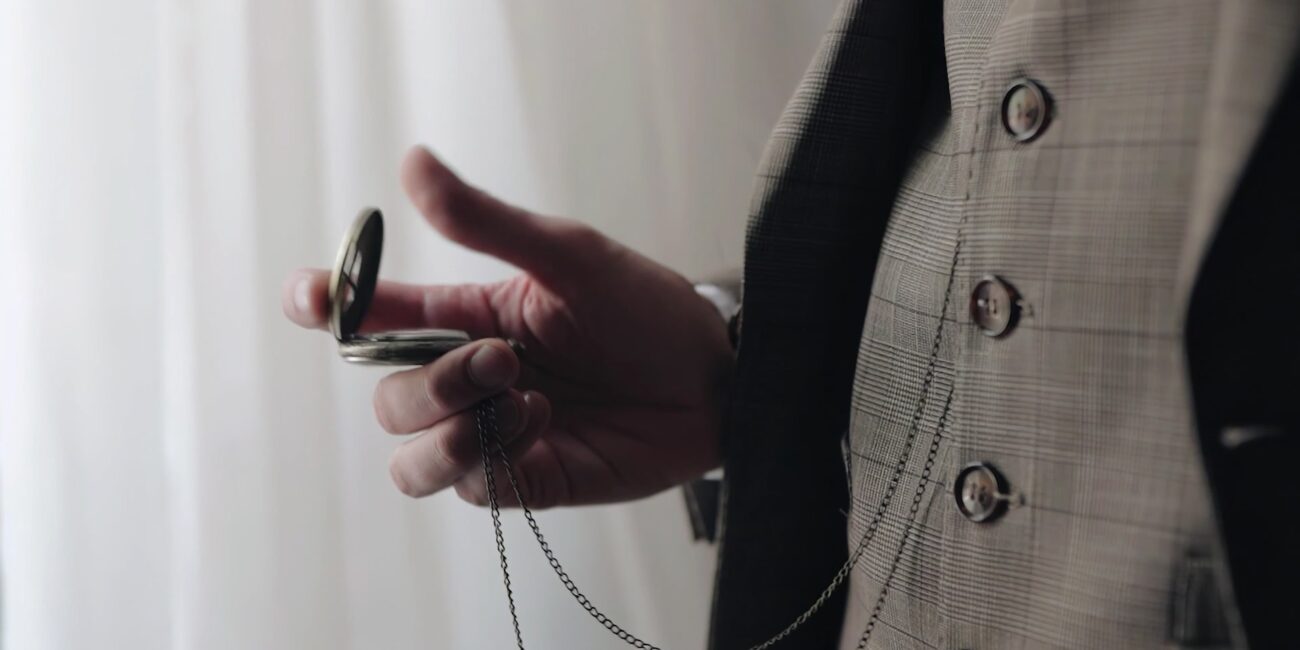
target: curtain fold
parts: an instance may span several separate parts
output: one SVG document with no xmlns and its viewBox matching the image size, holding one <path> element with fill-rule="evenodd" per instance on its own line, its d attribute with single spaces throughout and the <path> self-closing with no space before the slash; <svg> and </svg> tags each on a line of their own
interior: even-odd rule
<svg viewBox="0 0 1300 650">
<path fill-rule="evenodd" d="M 297 331 L 279 313 L 280 280 L 296 266 L 329 266 L 346 223 L 364 205 L 379 205 L 389 217 L 383 276 L 429 283 L 496 280 L 513 272 L 499 262 L 456 249 L 425 226 L 399 193 L 396 166 L 408 145 L 425 142 L 474 183 L 519 204 L 584 219 L 690 276 L 739 265 L 750 178 L 768 131 L 816 45 L 834 2 L 722 2 L 378 2 L 374 3 L 0 0 L 0 288 L 6 307 L 0 315 L 0 603 L 4 649 L 501 648 L 512 643 L 488 515 L 445 494 L 412 502 L 391 487 L 385 466 L 396 441 L 374 423 L 369 396 L 382 371 L 343 365 L 328 334 Z M 593 600 L 631 630 L 669 648 L 702 647 L 711 587 L 712 548 L 692 544 L 678 495 L 669 493 L 634 504 L 545 512 L 539 518 L 558 554 Z M 506 514 L 507 537 L 526 639 L 531 647 L 613 647 L 613 640 L 563 592 L 516 512 Z"/>
</svg>

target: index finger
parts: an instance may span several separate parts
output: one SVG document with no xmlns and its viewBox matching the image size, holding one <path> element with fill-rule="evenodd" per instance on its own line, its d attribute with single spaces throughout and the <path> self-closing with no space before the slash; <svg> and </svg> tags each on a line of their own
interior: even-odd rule
<svg viewBox="0 0 1300 650">
<path fill-rule="evenodd" d="M 433 328 L 463 330 L 473 338 L 499 337 L 496 317 L 491 311 L 486 295 L 487 287 L 473 284 L 420 286 L 381 280 L 376 286 L 374 296 L 361 325 L 362 332 Z M 290 320 L 302 327 L 316 329 L 328 329 L 329 309 L 328 286 L 330 272 L 319 269 L 301 269 L 289 275 L 282 287 L 282 310 Z"/>
</svg>

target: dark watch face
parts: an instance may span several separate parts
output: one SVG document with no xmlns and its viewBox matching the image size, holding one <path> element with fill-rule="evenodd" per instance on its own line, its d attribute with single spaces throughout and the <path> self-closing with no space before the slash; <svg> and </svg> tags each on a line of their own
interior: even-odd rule
<svg viewBox="0 0 1300 650">
<path fill-rule="evenodd" d="M 373 207 L 362 210 L 353 223 L 340 247 L 330 283 L 330 326 L 335 338 L 341 341 L 348 339 L 357 332 L 373 297 L 377 281 L 383 242 L 383 221 L 381 212 Z"/>
<path fill-rule="evenodd" d="M 329 285 L 330 315 L 330 328 L 338 342 L 340 355 L 352 363 L 398 365 L 423 365 L 472 340 L 465 331 L 436 329 L 378 332 L 360 335 L 358 331 L 373 298 L 377 284 L 383 240 L 383 221 L 381 212 L 374 208 L 365 208 L 358 215 L 350 227 L 340 247 Z M 523 346 L 515 341 L 508 341 L 517 354 L 523 353 Z"/>
</svg>

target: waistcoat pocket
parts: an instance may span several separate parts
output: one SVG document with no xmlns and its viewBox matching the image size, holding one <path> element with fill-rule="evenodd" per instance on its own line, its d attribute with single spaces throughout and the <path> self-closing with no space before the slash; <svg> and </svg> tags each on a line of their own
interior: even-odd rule
<svg viewBox="0 0 1300 650">
<path fill-rule="evenodd" d="M 1203 555 L 1194 553 L 1186 556 L 1175 568 L 1171 596 L 1170 619 L 1170 639 L 1181 646 L 1195 648 L 1227 647 L 1230 641 L 1224 613 L 1222 597 L 1218 587 L 1214 560 Z"/>
</svg>

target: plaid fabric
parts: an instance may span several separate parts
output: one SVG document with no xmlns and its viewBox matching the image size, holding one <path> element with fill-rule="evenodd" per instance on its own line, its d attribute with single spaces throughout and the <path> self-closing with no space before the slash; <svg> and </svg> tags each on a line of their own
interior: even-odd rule
<svg viewBox="0 0 1300 650">
<path fill-rule="evenodd" d="M 853 581 L 841 647 L 853 648 L 870 624 L 870 648 L 1152 647 L 1171 638 L 1172 591 L 1182 563 L 1214 554 L 1214 525 L 1185 385 L 1176 284 L 1211 64 L 1216 8 L 1215 0 L 1153 0 L 1145 2 L 1023 3 L 948 1 L 944 27 L 950 95 L 934 97 L 937 128 L 918 145 L 885 232 L 858 358 L 851 427 L 853 504 L 849 540 L 870 537 Z M 998 467 L 1024 502 L 993 524 L 973 524 L 954 507 L 953 484 L 962 466 L 982 460 Z M 1042 137 L 1018 145 L 999 123 L 1007 86 L 1021 76 L 1039 81 L 1055 99 L 1056 110 Z M 988 273 L 1014 284 L 1025 302 L 1020 323 L 1006 338 L 988 338 L 970 320 L 968 303 L 973 285 Z M 1179 612 L 1182 618 L 1223 618 L 1216 612 Z M 1214 585 L 1184 583 L 1183 589 L 1213 590 Z"/>
<path fill-rule="evenodd" d="M 846 3 L 775 134 L 759 179 L 747 247 L 744 316 L 736 388 L 725 442 L 727 475 L 712 646 L 740 648 L 769 637 L 808 605 L 860 538 L 867 541 L 846 602 L 833 600 L 789 644 L 798 647 L 854 647 L 868 628 L 867 647 L 1132 647 L 1242 642 L 1197 439 L 1183 341 L 1189 286 L 1294 53 L 1300 4 L 1285 0 L 947 0 L 941 3 L 867 0 Z M 958 469 L 974 460 L 994 463 L 1023 502 L 993 524 L 970 523 L 956 509 L 951 489 Z M 1009 280 L 1025 298 L 1024 317 L 1009 337 L 990 340 L 972 325 L 966 308 L 973 283 L 991 272 Z M 1000 125 L 1000 104 L 1012 80 L 1037 79 L 1055 99 L 1053 121 L 1037 141 L 1016 144 Z M 852 507 L 846 503 L 839 442 L 848 428 Z"/>
</svg>

